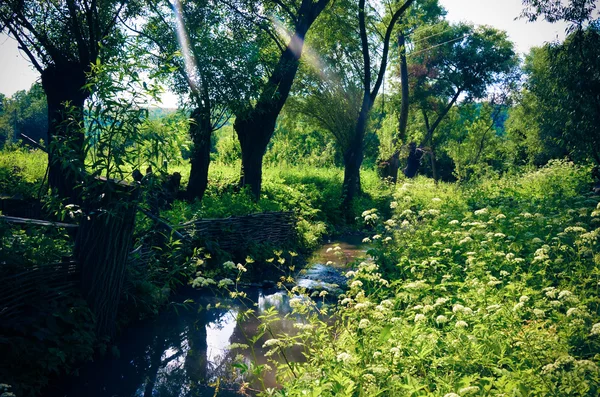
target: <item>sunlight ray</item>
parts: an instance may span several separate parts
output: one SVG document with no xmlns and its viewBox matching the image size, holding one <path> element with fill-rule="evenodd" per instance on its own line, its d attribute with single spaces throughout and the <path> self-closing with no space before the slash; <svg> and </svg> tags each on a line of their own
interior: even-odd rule
<svg viewBox="0 0 600 397">
<path fill-rule="evenodd" d="M 184 61 L 187 78 L 193 90 L 198 90 L 199 85 L 196 79 L 197 73 L 196 74 L 197 68 L 196 59 L 192 53 L 188 34 L 185 25 L 182 8 L 180 0 L 174 0 L 173 4 L 173 8 L 176 19 L 176 32 L 181 51 Z"/>
</svg>

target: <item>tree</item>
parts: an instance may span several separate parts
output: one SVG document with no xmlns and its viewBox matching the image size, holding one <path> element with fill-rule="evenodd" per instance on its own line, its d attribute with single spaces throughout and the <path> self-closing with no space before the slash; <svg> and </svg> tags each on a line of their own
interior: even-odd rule
<svg viewBox="0 0 600 397">
<path fill-rule="evenodd" d="M 91 64 L 106 59 L 117 44 L 119 37 L 116 26 L 118 16 L 134 10 L 137 2 L 121 0 L 70 0 L 58 2 L 49 0 L 5 0 L 0 5 L 0 31 L 5 32 L 17 40 L 20 48 L 26 55 L 41 76 L 42 86 L 47 97 L 48 109 L 49 185 L 61 196 L 77 201 L 76 188 L 79 184 L 84 163 L 83 106 L 89 95 L 89 90 L 85 89 Z"/>
<path fill-rule="evenodd" d="M 264 79 L 260 86 L 255 100 L 249 101 L 237 111 L 234 127 L 240 143 L 242 155 L 242 164 L 240 182 L 240 187 L 249 186 L 255 199 L 260 197 L 262 178 L 262 160 L 274 131 L 278 115 L 286 101 L 297 73 L 306 35 L 314 22 L 328 4 L 330 0 L 291 0 L 287 1 L 277 0 L 258 2 L 246 0 L 233 1 L 220 0 L 230 5 L 235 13 L 252 22 L 257 30 L 249 39 L 260 37 L 266 34 L 270 37 L 275 48 L 266 48 L 260 53 L 264 61 L 258 70 Z M 284 22 L 271 22 L 280 17 Z M 279 36 L 285 36 L 283 41 Z"/>
<path fill-rule="evenodd" d="M 452 25 L 442 23 L 435 26 L 428 27 L 418 32 L 417 38 L 421 38 L 410 55 L 412 63 L 412 75 L 414 79 L 414 98 L 423 120 L 425 128 L 423 137 L 420 144 L 421 151 L 428 144 L 432 162 L 434 177 L 437 178 L 435 167 L 435 152 L 436 140 L 434 136 L 435 131 L 451 109 L 462 95 L 467 102 L 485 97 L 489 86 L 499 83 L 516 68 L 517 62 L 512 43 L 507 39 L 506 33 L 486 26 L 476 27 L 465 24 Z M 404 174 L 410 178 L 416 176 L 420 155 L 409 156 L 409 162 Z"/>
<path fill-rule="evenodd" d="M 236 16 L 227 15 L 224 5 L 217 1 L 210 0 L 198 1 L 157 1 L 153 0 L 149 2 L 150 11 L 147 16 L 147 20 L 142 30 L 130 27 L 146 41 L 145 49 L 158 69 L 163 71 L 172 89 L 183 97 L 183 102 L 191 107 L 189 122 L 189 134 L 193 142 L 190 159 L 191 167 L 189 182 L 187 188 L 187 196 L 189 200 L 201 200 L 207 186 L 210 161 L 211 135 L 228 121 L 233 110 L 250 100 L 249 95 L 256 90 L 257 80 L 253 75 L 256 67 L 256 57 L 257 47 L 251 43 L 240 39 L 240 33 L 230 29 L 228 25 Z"/>
<path fill-rule="evenodd" d="M 600 81 L 600 22 L 591 23 L 586 29 L 573 31 L 562 44 L 551 44 L 532 50 L 526 61 L 525 69 L 528 79 L 525 86 L 529 93 L 534 96 L 534 120 L 539 127 L 539 139 L 548 152 L 558 156 L 567 153 L 572 159 L 579 160 L 593 159 L 596 163 L 600 164 Z"/>
<path fill-rule="evenodd" d="M 3 103 L 3 110 L 0 110 L 0 141 L 16 141 L 20 139 L 21 132 L 36 142 L 47 139 L 48 123 L 48 117 L 46 97 L 40 84 L 37 83 L 32 85 L 29 91 L 18 91 L 9 98 L 0 99 Z"/>
<path fill-rule="evenodd" d="M 521 16 L 532 22 L 537 20 L 541 17 L 552 23 L 560 21 L 564 21 L 570 23 L 569 31 L 576 29 L 580 30 L 589 22 L 594 20 L 597 16 L 596 9 L 598 5 L 597 0 L 523 0 L 524 9 Z"/>
<path fill-rule="evenodd" d="M 410 99 L 409 88 L 409 80 L 407 54 L 407 47 L 412 44 L 412 35 L 419 26 L 438 23 L 445 14 L 445 10 L 439 5 L 438 0 L 423 0 L 421 1 L 416 1 L 407 14 L 405 18 L 398 24 L 397 31 L 397 41 L 398 53 L 396 61 L 400 80 L 400 108 L 398 114 L 398 129 L 397 133 L 393 135 L 391 144 L 394 150 L 392 155 L 387 161 L 387 166 L 383 174 L 395 183 L 397 179 L 400 152 L 399 143 L 407 144 L 407 130 Z"/>
<path fill-rule="evenodd" d="M 359 0 L 358 13 L 359 34 L 363 59 L 362 69 L 363 73 L 362 82 L 363 90 L 361 107 L 354 128 L 354 132 L 350 138 L 348 147 L 344 153 L 344 159 L 345 167 L 343 187 L 343 207 L 348 208 L 354 198 L 360 191 L 360 168 L 363 160 L 364 140 L 369 115 L 382 84 L 387 66 L 391 38 L 396 23 L 412 4 L 414 0 L 407 0 L 393 12 L 390 11 L 389 20 L 386 27 L 384 23 L 385 33 L 377 32 L 382 39 L 379 43 L 380 57 L 379 66 L 373 79 L 372 61 L 376 57 L 371 53 L 367 25 L 367 15 L 365 7 L 365 0 Z"/>
</svg>

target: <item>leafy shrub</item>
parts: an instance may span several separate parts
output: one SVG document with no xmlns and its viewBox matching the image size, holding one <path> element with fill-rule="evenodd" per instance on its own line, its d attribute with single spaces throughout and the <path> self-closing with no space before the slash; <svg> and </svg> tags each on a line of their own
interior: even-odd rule
<svg viewBox="0 0 600 397">
<path fill-rule="evenodd" d="M 370 239 L 374 261 L 363 263 L 347 274 L 349 288 L 334 307 L 313 300 L 301 290 L 291 290 L 294 312 L 303 318 L 297 335 L 276 334 L 268 344 L 274 357 L 279 357 L 289 346 L 302 344 L 308 362 L 283 365 L 273 359 L 283 390 L 265 390 L 262 394 L 284 396 L 430 395 L 451 397 L 473 395 L 504 395 L 527 396 L 565 395 L 596 396 L 600 391 L 600 299 L 597 292 L 600 275 L 600 199 L 588 193 L 587 169 L 558 161 L 540 170 L 464 187 L 444 184 L 435 185 L 424 178 L 399 186 L 394 195 L 392 216 L 388 219 L 375 209 L 363 211 L 363 220 L 374 230 Z M 323 321 L 322 316 L 332 312 L 332 323 Z"/>
</svg>

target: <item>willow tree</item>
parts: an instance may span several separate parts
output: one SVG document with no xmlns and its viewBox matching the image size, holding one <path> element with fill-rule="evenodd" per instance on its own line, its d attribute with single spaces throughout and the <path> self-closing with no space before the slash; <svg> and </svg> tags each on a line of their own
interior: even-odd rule
<svg viewBox="0 0 600 397">
<path fill-rule="evenodd" d="M 117 20 L 120 15 L 126 15 L 135 8 L 136 2 L 121 0 L 69 0 L 63 1 L 41 0 L 4 0 L 0 5 L 0 31 L 4 32 L 17 41 L 21 50 L 41 76 L 41 81 L 48 103 L 49 185 L 61 197 L 78 201 L 76 187 L 80 185 L 84 162 L 84 135 L 82 131 L 84 112 L 84 103 L 91 93 L 86 88 L 92 63 L 102 62 L 118 44 Z"/>
<path fill-rule="evenodd" d="M 189 134 L 193 143 L 190 160 L 191 167 L 186 198 L 201 200 L 207 187 L 212 133 L 228 122 L 234 110 L 251 99 L 250 95 L 256 90 L 256 78 L 254 74 L 259 46 L 244 39 L 242 31 L 232 28 L 239 20 L 239 14 L 228 15 L 228 6 L 216 0 L 191 1 L 187 0 L 149 0 L 143 26 L 139 28 L 127 24 L 129 29 L 139 34 L 143 40 L 147 54 L 155 65 L 158 74 L 166 78 L 172 90 L 180 96 L 182 104 L 191 109 L 189 119 Z"/>
<path fill-rule="evenodd" d="M 242 163 L 240 179 L 240 187 L 249 186 L 255 199 L 260 197 L 262 178 L 262 163 L 265 152 L 274 132 L 277 119 L 288 97 L 298 70 L 306 36 L 315 21 L 331 0 L 267 0 L 261 1 L 239 0 L 219 0 L 230 6 L 232 12 L 248 22 L 249 30 L 246 39 L 252 42 L 268 37 L 271 41 L 270 45 L 262 48 L 259 56 L 261 61 L 256 71 L 262 79 L 255 96 L 235 112 L 236 119 L 234 125 L 242 153 Z M 239 22 L 237 28 L 243 27 Z"/>
</svg>

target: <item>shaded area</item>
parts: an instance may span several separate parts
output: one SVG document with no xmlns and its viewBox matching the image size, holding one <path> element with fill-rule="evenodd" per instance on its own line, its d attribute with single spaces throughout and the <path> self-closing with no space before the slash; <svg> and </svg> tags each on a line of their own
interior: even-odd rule
<svg viewBox="0 0 600 397">
<path fill-rule="evenodd" d="M 89 364 L 79 371 L 79 375 L 67 377 L 58 385 L 47 391 L 45 395 L 54 397 L 105 396 L 117 397 L 180 396 L 193 397 L 214 395 L 214 383 L 219 380 L 219 396 L 237 396 L 241 379 L 231 371 L 230 365 L 238 354 L 244 355 L 243 361 L 251 362 L 246 350 L 229 350 L 230 343 L 247 343 L 245 335 L 255 335 L 260 322 L 253 317 L 238 324 L 237 314 L 247 308 L 240 302 L 218 297 L 197 291 L 187 291 L 186 296 L 196 302 L 175 310 L 169 310 L 152 321 L 143 322 L 126 330 L 119 339 L 117 356 L 103 358 Z M 274 305 L 282 316 L 291 312 L 286 293 L 252 289 L 246 291 L 250 299 L 257 304 L 257 316 Z M 299 319 L 283 318 L 272 325 L 273 333 L 294 332 L 293 324 Z M 256 345 L 260 363 L 266 362 L 262 345 L 265 340 L 259 340 Z M 300 351 L 291 351 L 288 356 L 295 361 L 304 359 Z M 267 387 L 276 387 L 274 374 L 269 374 L 266 378 Z M 223 308 L 214 308 L 218 302 Z M 207 305 L 213 307 L 207 311 Z"/>
</svg>

